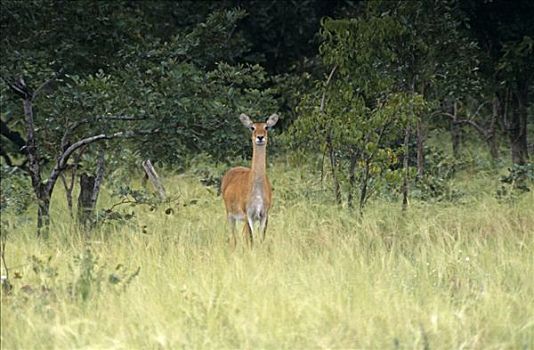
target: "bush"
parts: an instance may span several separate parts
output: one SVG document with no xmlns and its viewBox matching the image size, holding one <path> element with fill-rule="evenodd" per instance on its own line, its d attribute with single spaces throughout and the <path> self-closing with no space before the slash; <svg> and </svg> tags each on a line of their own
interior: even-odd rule
<svg viewBox="0 0 534 350">
<path fill-rule="evenodd" d="M 510 168 L 508 169 L 508 173 L 500 178 L 501 185 L 497 192 L 497 198 L 513 197 L 512 198 L 522 194 L 530 191 L 530 186 L 534 185 L 534 163 L 528 163 L 523 165 L 515 164 Z"/>
<path fill-rule="evenodd" d="M 452 187 L 450 180 L 451 180 L 461 165 L 461 163 L 450 155 L 446 155 L 443 151 L 428 146 L 425 150 L 425 173 L 423 177 L 417 179 L 415 186 L 412 192 L 412 197 L 427 201 L 450 201 L 458 199 L 461 195 L 461 191 Z"/>
<path fill-rule="evenodd" d="M 26 210 L 33 200 L 33 194 L 30 183 L 29 177 L 25 175 L 21 169 L 5 165 L 0 168 L 1 172 L 1 182 L 0 205 L 0 213 L 4 213 L 10 211 L 18 215 L 26 211 Z"/>
</svg>

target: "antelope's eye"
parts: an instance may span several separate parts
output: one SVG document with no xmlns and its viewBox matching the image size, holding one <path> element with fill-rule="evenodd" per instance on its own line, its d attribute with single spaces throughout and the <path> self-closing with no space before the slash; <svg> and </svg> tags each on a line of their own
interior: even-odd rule
<svg viewBox="0 0 534 350">
<path fill-rule="evenodd" d="M 250 130 L 253 131 L 255 130 L 255 126 L 250 126 Z"/>
</svg>

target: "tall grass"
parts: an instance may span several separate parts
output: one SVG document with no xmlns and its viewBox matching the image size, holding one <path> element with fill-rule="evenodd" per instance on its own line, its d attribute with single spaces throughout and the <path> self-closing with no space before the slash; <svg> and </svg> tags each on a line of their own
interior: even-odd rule
<svg viewBox="0 0 534 350">
<path fill-rule="evenodd" d="M 467 193 L 459 203 L 412 203 L 408 213 L 400 212 L 400 204 L 378 200 L 371 203 L 364 216 L 332 204 L 328 196 L 312 178 L 283 164 L 270 169 L 275 199 L 266 241 L 249 250 L 241 243 L 234 251 L 227 243 L 222 199 L 203 186 L 192 176 L 166 176 L 165 186 L 179 201 L 173 204 L 174 214 L 166 215 L 164 208 L 152 211 L 147 207 L 130 208 L 136 214 L 131 223 L 105 226 L 87 237 L 73 225 L 58 190 L 53 203 L 53 223 L 49 241 L 35 240 L 33 222 L 24 222 L 13 216 L 2 217 L 7 240 L 6 259 L 14 289 L 2 295 L 1 334 L 2 349 L 165 349 L 186 348 L 307 349 L 311 348 L 434 349 L 534 349 L 534 194 L 529 193 L 514 201 L 497 201 L 489 178 L 458 180 Z M 109 207 L 111 199 L 104 196 L 100 202 Z"/>
</svg>

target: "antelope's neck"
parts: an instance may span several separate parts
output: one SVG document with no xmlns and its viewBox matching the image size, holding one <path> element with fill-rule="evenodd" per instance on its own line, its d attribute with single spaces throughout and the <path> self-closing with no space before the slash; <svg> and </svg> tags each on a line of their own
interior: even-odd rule
<svg viewBox="0 0 534 350">
<path fill-rule="evenodd" d="M 265 181 L 266 171 L 266 146 L 258 146 L 254 145 L 253 150 L 252 164 L 251 168 L 252 170 L 251 175 L 253 183 L 253 187 L 256 184 L 261 184 Z"/>
</svg>

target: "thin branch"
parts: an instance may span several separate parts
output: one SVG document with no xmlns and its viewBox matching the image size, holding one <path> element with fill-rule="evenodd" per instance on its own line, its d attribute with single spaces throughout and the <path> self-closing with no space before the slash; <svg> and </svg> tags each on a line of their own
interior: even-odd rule
<svg viewBox="0 0 534 350">
<path fill-rule="evenodd" d="M 41 91 L 53 82 L 62 75 L 63 71 L 63 69 L 62 67 L 59 71 L 54 73 L 52 77 L 40 85 L 33 93 L 31 98 L 34 99 L 39 95 Z"/>
<path fill-rule="evenodd" d="M 148 118 L 144 117 L 138 117 L 127 115 L 103 115 L 101 116 L 96 116 L 95 120 L 117 120 L 130 121 L 141 120 L 145 120 Z"/>
<path fill-rule="evenodd" d="M 126 115 L 111 115 L 105 116 L 97 116 L 93 118 L 87 118 L 73 123 L 67 127 L 61 141 L 61 149 L 65 149 L 68 141 L 68 138 L 72 132 L 84 124 L 88 124 L 92 122 L 95 122 L 103 120 L 113 120 L 128 121 L 143 120 L 147 119 L 143 117 L 138 117 Z"/>
<path fill-rule="evenodd" d="M 442 115 L 448 117 L 453 120 L 456 120 L 456 116 L 453 114 L 447 112 L 439 111 L 438 112 L 434 114 L 437 115 Z"/>
<path fill-rule="evenodd" d="M 471 126 L 476 129 L 479 133 L 483 135 L 483 137 L 487 137 L 487 131 L 481 126 L 474 121 L 469 119 L 455 119 L 458 117 L 448 112 L 439 112 L 441 113 L 436 113 L 447 117 L 449 117 L 456 124 L 466 124 Z"/>
<path fill-rule="evenodd" d="M 477 131 L 485 138 L 489 137 L 488 136 L 488 131 L 472 120 L 465 119 L 461 119 L 454 122 L 457 124 L 466 124 L 472 126 Z"/>
<path fill-rule="evenodd" d="M 337 65 L 335 65 L 332 69 L 325 83 L 325 88 L 327 87 L 330 82 L 337 68 Z M 325 102 L 326 96 L 326 90 L 324 90 L 322 96 L 320 106 L 320 112 L 323 113 L 324 111 Z"/>
<path fill-rule="evenodd" d="M 28 87 L 22 77 L 20 77 L 14 81 L 10 81 L 2 76 L 2 80 L 19 96 L 24 99 L 32 100 L 36 98 L 40 93 L 44 89 L 62 75 L 64 69 L 60 69 L 59 71 L 54 73 L 52 77 L 40 85 L 36 90 L 32 92 Z"/>
<path fill-rule="evenodd" d="M 16 94 L 23 99 L 31 99 L 33 94 L 30 90 L 26 85 L 23 78 L 21 77 L 13 81 L 10 81 L 3 77 L 2 78 L 2 79 L 11 90 Z"/>
<path fill-rule="evenodd" d="M 486 102 L 481 103 L 473 115 L 475 116 L 479 115 L 479 113 L 482 108 L 482 107 L 491 102 L 493 101 L 484 101 Z"/>
<path fill-rule="evenodd" d="M 145 134 L 153 134 L 159 132 L 159 129 L 153 129 L 155 130 L 143 131 L 122 131 L 111 134 L 100 134 L 85 138 L 74 143 L 64 150 L 62 154 L 57 161 L 52 171 L 49 179 L 47 182 L 46 189 L 49 194 L 52 190 L 59 175 L 64 169 L 67 162 L 72 153 L 81 147 L 82 147 L 101 140 L 107 140 L 117 138 L 127 138 Z"/>
<path fill-rule="evenodd" d="M 139 135 L 139 132 L 131 131 L 122 131 L 111 134 L 101 134 L 88 137 L 78 141 L 68 147 L 63 153 L 59 159 L 57 163 L 58 168 L 63 168 L 71 154 L 79 148 L 84 146 L 95 142 L 101 140 L 107 140 L 115 138 L 123 137 L 128 138 L 126 137 L 131 137 Z"/>
<path fill-rule="evenodd" d="M 126 204 L 136 204 L 140 203 L 135 200 L 131 200 L 127 198 L 123 198 L 120 202 L 116 203 L 115 203 L 109 208 L 105 211 L 109 213 L 113 211 L 113 209 L 121 205 Z"/>
</svg>

